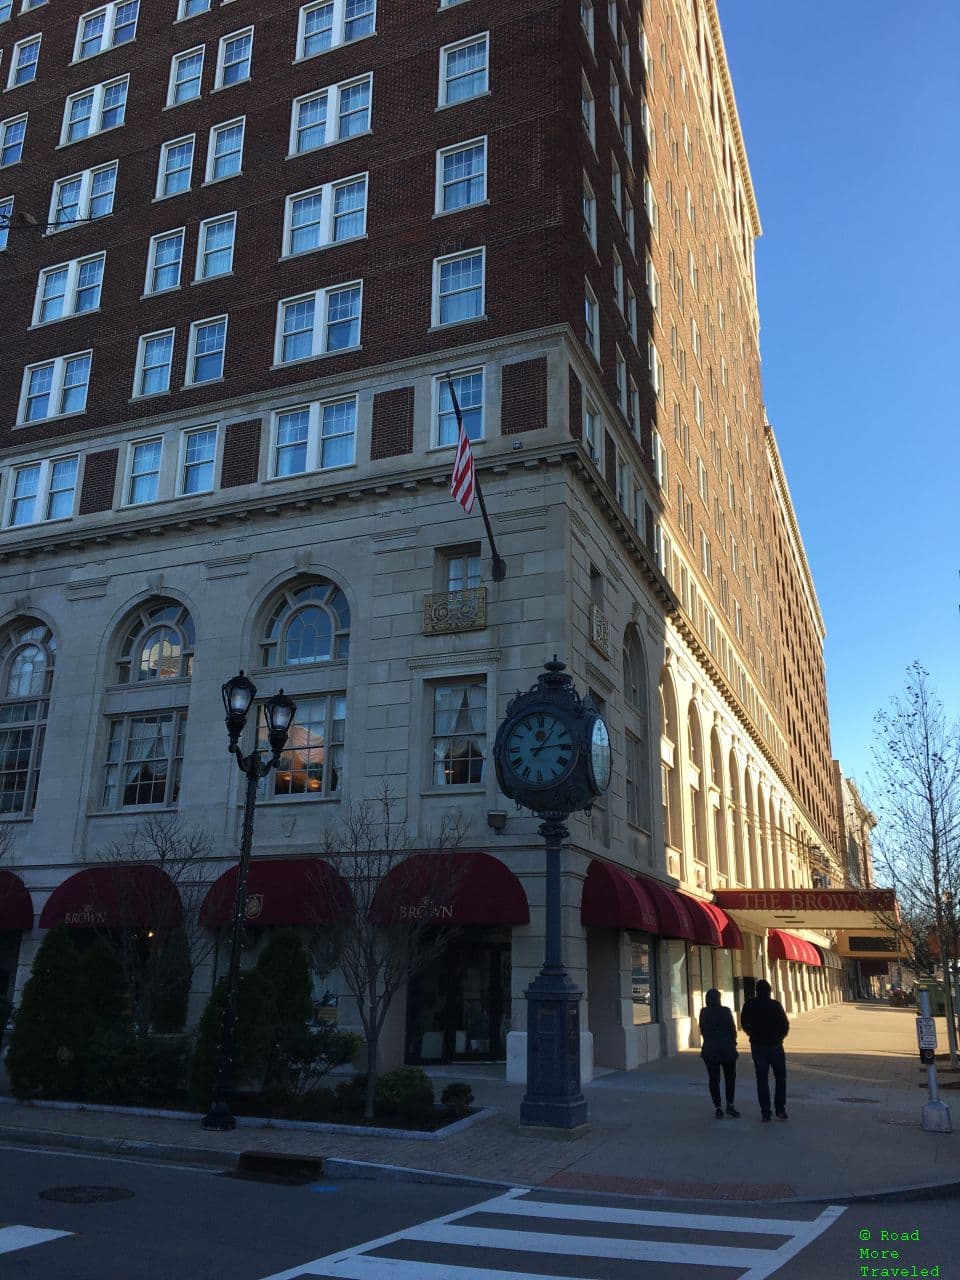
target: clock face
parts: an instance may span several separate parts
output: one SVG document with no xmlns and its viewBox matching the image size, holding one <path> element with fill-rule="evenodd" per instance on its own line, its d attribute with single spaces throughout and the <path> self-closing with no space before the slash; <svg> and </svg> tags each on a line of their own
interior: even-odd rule
<svg viewBox="0 0 960 1280">
<path fill-rule="evenodd" d="M 567 774 L 576 759 L 576 748 L 570 728 L 562 718 L 548 711 L 534 711 L 521 716 L 511 728 L 504 744 L 504 757 L 507 768 L 518 781 L 530 787 L 549 786 Z"/>
<path fill-rule="evenodd" d="M 598 793 L 604 793 L 609 786 L 611 778 L 611 751 L 608 730 L 602 718 L 597 715 L 592 724 L 590 747 L 590 764 L 594 784 Z"/>
</svg>

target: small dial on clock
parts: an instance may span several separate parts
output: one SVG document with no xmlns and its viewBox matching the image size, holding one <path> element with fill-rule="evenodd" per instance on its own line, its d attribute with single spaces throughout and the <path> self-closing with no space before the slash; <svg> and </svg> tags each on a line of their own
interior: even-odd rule
<svg viewBox="0 0 960 1280">
<path fill-rule="evenodd" d="M 567 773 L 575 759 L 575 746 L 570 729 L 563 719 L 548 712 L 532 712 L 522 716 L 511 729 L 505 743 L 505 759 L 510 772 L 521 782 L 529 786 L 546 786 L 555 782 Z"/>
<path fill-rule="evenodd" d="M 597 715 L 592 724 L 589 758 L 594 782 L 597 792 L 601 794 L 607 790 L 610 784 L 612 767 L 610 741 L 606 725 L 601 717 Z"/>
</svg>

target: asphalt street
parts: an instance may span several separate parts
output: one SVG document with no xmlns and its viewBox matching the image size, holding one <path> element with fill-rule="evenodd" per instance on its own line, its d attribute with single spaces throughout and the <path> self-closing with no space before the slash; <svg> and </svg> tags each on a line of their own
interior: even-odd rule
<svg viewBox="0 0 960 1280">
<path fill-rule="evenodd" d="M 0 1147 L 0 1277 L 47 1280 L 305 1280 L 677 1280 L 876 1280 L 904 1276 L 960 1280 L 960 1228 L 955 1199 L 891 1205 L 761 1204 L 650 1200 L 521 1189 L 498 1192 L 400 1182 L 324 1181 L 299 1186 L 244 1180 L 192 1167 Z"/>
</svg>

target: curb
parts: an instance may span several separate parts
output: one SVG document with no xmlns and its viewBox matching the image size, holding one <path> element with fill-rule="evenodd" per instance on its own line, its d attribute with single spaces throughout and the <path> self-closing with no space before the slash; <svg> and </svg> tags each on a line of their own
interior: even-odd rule
<svg viewBox="0 0 960 1280">
<path fill-rule="evenodd" d="M 79 1135 L 41 1129 L 37 1130 L 0 1126 L 0 1142 L 18 1146 L 27 1146 L 50 1149 L 63 1149 L 122 1157 L 145 1158 L 205 1166 L 220 1170 L 235 1168 L 237 1160 L 237 1153 L 170 1144 L 163 1144 L 142 1140 Z"/>
</svg>

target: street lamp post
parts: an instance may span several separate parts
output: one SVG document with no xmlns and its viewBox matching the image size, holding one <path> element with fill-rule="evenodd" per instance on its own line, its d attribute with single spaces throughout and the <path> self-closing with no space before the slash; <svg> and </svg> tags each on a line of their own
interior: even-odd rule
<svg viewBox="0 0 960 1280">
<path fill-rule="evenodd" d="M 246 788 L 236 892 L 232 922 L 230 951 L 224 1007 L 216 1058 L 216 1071 L 213 1098 L 201 1125 L 206 1128 L 231 1131 L 237 1125 L 230 1106 L 232 1087 L 232 1044 L 236 1013 L 241 945 L 246 903 L 246 889 L 251 853 L 257 786 L 270 769 L 278 766 L 296 710 L 296 704 L 281 691 L 263 705 L 271 756 L 265 763 L 258 748 L 244 757 L 239 742 L 250 707 L 256 695 L 256 686 L 241 672 L 221 686 L 229 738 L 228 750 L 235 758 L 239 768 L 246 778 Z"/>
</svg>

